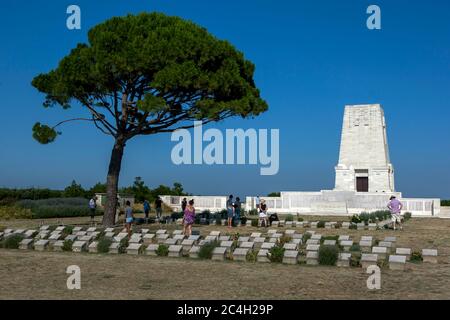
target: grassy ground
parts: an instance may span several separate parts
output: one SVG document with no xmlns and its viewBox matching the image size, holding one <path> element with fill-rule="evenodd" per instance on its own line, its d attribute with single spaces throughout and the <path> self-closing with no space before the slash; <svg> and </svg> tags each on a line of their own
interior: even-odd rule
<svg viewBox="0 0 450 320">
<path fill-rule="evenodd" d="M 0 250 L 0 299 L 450 299 L 450 270 L 449 266 L 450 246 L 450 219 L 413 219 L 407 223 L 404 231 L 395 233 L 391 230 L 375 231 L 364 231 L 335 229 L 331 230 L 317 229 L 321 234 L 328 235 L 348 234 L 357 240 L 362 235 L 372 235 L 379 239 L 393 235 L 397 236 L 397 247 L 408 247 L 418 250 L 424 248 L 437 248 L 439 252 L 439 265 L 422 264 L 408 264 L 405 272 L 382 270 L 382 290 L 369 291 L 366 286 L 367 276 L 363 270 L 357 268 L 317 267 L 270 264 L 200 261 L 183 258 L 160 258 L 143 256 L 78 254 L 70 253 Z M 81 270 L 82 287 L 81 291 L 69 291 L 66 287 L 66 267 L 74 264 L 80 266 Z M 195 227 L 204 234 L 212 230 L 220 230 L 224 232 L 247 234 L 259 229 L 248 227 L 235 228 L 230 231 L 225 227 L 209 226 Z M 0 225 L 16 228 L 21 227 L 35 227 L 40 222 L 27 220 L 0 221 Z M 65 224 L 87 222 L 87 219 L 66 219 Z M 320 217 L 328 221 L 335 221 L 340 219 L 329 217 Z M 151 225 L 150 229 L 155 230 L 160 226 Z M 167 229 L 180 228 L 170 225 Z M 43 221 L 49 225 L 53 221 Z"/>
</svg>

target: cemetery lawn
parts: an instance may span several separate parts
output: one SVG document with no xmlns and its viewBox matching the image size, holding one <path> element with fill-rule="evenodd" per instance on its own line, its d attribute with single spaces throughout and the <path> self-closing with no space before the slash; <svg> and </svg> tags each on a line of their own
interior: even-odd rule
<svg viewBox="0 0 450 320">
<path fill-rule="evenodd" d="M 404 272 L 382 269 L 382 279 L 381 290 L 369 291 L 366 286 L 367 276 L 361 268 L 344 268 L 315 266 L 205 261 L 186 258 L 165 258 L 141 256 L 23 251 L 0 249 L 0 299 L 222 299 L 226 300 L 233 299 L 450 299 L 450 270 L 449 266 L 450 244 L 450 219 L 422 219 L 416 218 L 408 222 L 403 232 L 395 232 L 391 230 L 365 231 L 334 229 L 316 229 L 316 232 L 326 235 L 338 235 L 347 234 L 357 239 L 362 235 L 371 235 L 379 239 L 389 236 L 397 236 L 397 247 L 405 247 L 417 250 L 424 248 L 437 248 L 439 252 L 439 264 L 416 264 L 408 263 Z M 67 274 L 65 269 L 70 265 L 78 265 L 81 269 L 81 290 L 69 291 L 66 287 Z M 31 227 L 38 221 L 20 220 L 0 223 L 9 227 Z M 205 234 L 213 230 L 228 232 L 226 227 L 205 226 L 196 228 Z M 243 234 L 264 230 L 250 227 L 242 227 L 231 231 Z M 333 217 L 315 217 L 308 220 L 318 220 L 335 221 L 344 219 Z M 154 230 L 160 227 L 152 225 L 149 229 Z M 172 226 L 165 228 L 169 230 L 177 227 Z M 79 222 L 71 220 L 71 224 Z"/>
</svg>

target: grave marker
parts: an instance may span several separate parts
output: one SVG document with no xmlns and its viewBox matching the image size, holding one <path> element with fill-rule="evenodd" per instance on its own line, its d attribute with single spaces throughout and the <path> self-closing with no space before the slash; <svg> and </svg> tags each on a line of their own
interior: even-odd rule
<svg viewBox="0 0 450 320">
<path fill-rule="evenodd" d="M 75 252 L 82 252 L 86 251 L 88 243 L 89 242 L 85 241 L 79 240 L 80 241 L 75 241 L 72 246 L 72 251 Z"/>
<path fill-rule="evenodd" d="M 376 254 L 363 253 L 361 257 L 361 264 L 362 268 L 366 269 L 371 265 L 377 265 L 378 259 L 378 255 Z"/>
<path fill-rule="evenodd" d="M 47 250 L 49 245 L 49 241 L 47 240 L 38 240 L 34 245 L 35 250 L 38 251 L 43 251 Z"/>
<path fill-rule="evenodd" d="M 33 241 L 33 239 L 24 239 L 20 242 L 19 247 L 19 249 L 23 250 L 27 250 L 32 249 Z"/>
<path fill-rule="evenodd" d="M 171 245 L 169 248 L 169 257 L 181 257 L 182 253 L 183 247 L 182 245 Z"/>
<path fill-rule="evenodd" d="M 233 255 L 233 260 L 236 261 L 246 262 L 246 258 L 249 251 L 249 249 L 245 248 L 238 248 L 234 250 Z"/>
<path fill-rule="evenodd" d="M 308 251 L 306 257 L 306 264 L 309 265 L 318 265 L 318 258 L 319 256 L 318 251 Z"/>
<path fill-rule="evenodd" d="M 212 256 L 212 260 L 217 261 L 223 261 L 225 260 L 225 256 L 227 252 L 227 248 L 221 247 L 216 247 L 213 251 Z"/>
<path fill-rule="evenodd" d="M 270 260 L 267 255 L 268 255 L 269 251 L 270 250 L 264 249 L 262 249 L 258 251 L 257 258 L 257 262 L 264 263 L 269 263 L 270 261 Z"/>
<path fill-rule="evenodd" d="M 192 247 L 189 251 L 189 257 L 192 258 L 199 258 L 198 255 L 200 248 L 199 246 L 192 246 Z"/>
<path fill-rule="evenodd" d="M 292 264 L 294 265 L 298 263 L 298 258 L 299 252 L 296 250 L 287 250 L 284 252 L 284 256 L 282 262 L 282 263 L 287 264 Z"/>
<path fill-rule="evenodd" d="M 438 251 L 435 249 L 423 249 L 422 252 L 423 262 L 428 263 L 437 264 L 438 262 L 437 258 L 438 256 Z"/>
<path fill-rule="evenodd" d="M 409 261 L 411 256 L 412 250 L 409 248 L 397 248 L 396 251 L 396 255 L 401 255 L 405 256 L 407 261 Z"/>
<path fill-rule="evenodd" d="M 152 244 L 148 245 L 148 246 L 145 251 L 145 254 L 149 256 L 157 256 L 156 250 L 157 251 L 159 247 L 159 244 Z"/>
<path fill-rule="evenodd" d="M 342 252 L 344 253 L 339 253 L 339 257 L 337 262 L 337 266 L 340 267 L 349 267 L 350 265 L 351 253 L 350 253 Z"/>
<path fill-rule="evenodd" d="M 389 269 L 394 270 L 404 271 L 406 263 L 406 256 L 400 255 L 390 255 L 389 258 Z"/>
</svg>

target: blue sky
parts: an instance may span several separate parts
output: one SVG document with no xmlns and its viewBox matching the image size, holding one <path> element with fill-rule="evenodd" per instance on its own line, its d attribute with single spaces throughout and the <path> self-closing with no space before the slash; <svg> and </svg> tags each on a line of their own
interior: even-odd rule
<svg viewBox="0 0 450 320">
<path fill-rule="evenodd" d="M 89 28 L 111 17 L 146 11 L 157 11 L 191 20 L 205 27 L 213 34 L 232 43 L 256 64 L 255 80 L 270 108 L 268 112 L 253 120 L 231 119 L 215 126 L 219 128 L 280 128 L 280 172 L 277 176 L 264 177 L 259 175 L 259 166 L 174 166 L 169 156 L 174 145 L 167 134 L 139 137 L 127 144 L 120 185 L 128 185 L 139 175 L 151 186 L 181 182 L 187 191 L 197 194 L 236 194 L 241 196 L 279 191 L 298 190 L 309 191 L 334 188 L 334 167 L 338 160 L 340 134 L 344 104 L 380 103 L 385 109 L 391 158 L 396 170 L 396 188 L 408 197 L 435 197 L 450 198 L 450 125 L 450 1 L 341 1 L 233 0 L 221 1 L 199 0 L 168 0 L 62 1 L 0 1 L 0 94 L 1 98 L 0 155 L 0 186 L 62 188 L 75 179 L 85 187 L 104 180 L 113 141 L 88 124 L 78 123 L 65 126 L 62 134 L 53 144 L 42 146 L 31 138 L 31 127 L 37 121 L 52 124 L 70 117 L 83 115 L 83 110 L 42 109 L 43 97 L 29 84 L 35 75 L 48 71 L 79 42 L 85 42 Z M 71 31 L 66 28 L 66 8 L 71 4 L 80 5 L 82 13 L 82 30 Z M 366 8 L 373 3 L 381 6 L 382 30 L 367 30 L 366 25 Z"/>
</svg>

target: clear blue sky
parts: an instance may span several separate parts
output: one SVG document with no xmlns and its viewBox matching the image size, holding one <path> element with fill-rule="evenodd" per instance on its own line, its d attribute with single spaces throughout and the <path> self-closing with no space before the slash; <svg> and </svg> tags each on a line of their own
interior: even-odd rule
<svg viewBox="0 0 450 320">
<path fill-rule="evenodd" d="M 63 128 L 63 134 L 52 144 L 43 147 L 31 138 L 31 127 L 37 121 L 52 124 L 64 119 L 82 114 L 82 110 L 42 109 L 43 97 L 29 83 L 36 74 L 49 71 L 79 42 L 85 42 L 88 29 L 110 17 L 145 11 L 158 11 L 192 20 L 205 27 L 213 34 L 232 43 L 256 64 L 255 79 L 270 107 L 268 112 L 254 120 L 232 119 L 216 126 L 220 128 L 279 128 L 281 137 L 280 170 L 278 176 L 260 177 L 258 166 L 176 166 L 171 163 L 170 152 L 174 144 L 167 135 L 140 137 L 128 143 L 121 178 L 121 185 L 130 185 L 135 176 L 140 176 L 151 186 L 181 182 L 187 191 L 197 194 L 235 194 L 239 195 L 264 194 L 274 191 L 331 189 L 334 185 L 334 167 L 337 163 L 343 109 L 345 104 L 380 103 L 384 107 L 387 120 L 391 158 L 396 170 L 396 188 L 408 197 L 450 197 L 450 2 L 445 0 L 425 1 L 366 1 L 232 0 L 222 1 L 200 0 L 155 0 L 75 1 L 0 1 L 0 95 L 1 99 L 0 154 L 0 186 L 62 188 L 75 179 L 86 188 L 105 178 L 113 139 L 102 135 L 89 124 L 70 124 Z M 82 12 L 82 28 L 79 32 L 66 29 L 66 7 L 71 4 L 80 5 Z M 371 31 L 366 28 L 366 8 L 371 4 L 380 5 L 382 13 L 382 31 Z"/>
</svg>

